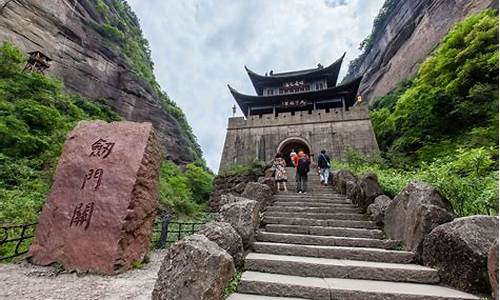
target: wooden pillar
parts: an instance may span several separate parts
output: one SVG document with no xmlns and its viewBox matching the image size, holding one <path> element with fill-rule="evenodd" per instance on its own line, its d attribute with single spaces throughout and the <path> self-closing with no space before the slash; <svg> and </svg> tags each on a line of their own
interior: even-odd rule
<svg viewBox="0 0 500 300">
<path fill-rule="evenodd" d="M 316 101 L 313 101 L 313 110 L 316 111 Z"/>
<path fill-rule="evenodd" d="M 275 118 L 276 116 L 276 105 L 273 105 L 273 114 Z"/>
<path fill-rule="evenodd" d="M 250 117 L 251 112 L 251 108 L 252 107 L 248 106 L 247 111 L 247 117 Z"/>
<path fill-rule="evenodd" d="M 340 98 L 342 99 L 342 111 L 345 112 L 346 111 L 345 98 L 344 97 Z"/>
</svg>

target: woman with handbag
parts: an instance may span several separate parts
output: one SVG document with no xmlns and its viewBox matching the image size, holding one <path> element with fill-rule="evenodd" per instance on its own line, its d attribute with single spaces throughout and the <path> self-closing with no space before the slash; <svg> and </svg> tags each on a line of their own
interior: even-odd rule
<svg viewBox="0 0 500 300">
<path fill-rule="evenodd" d="M 287 187 L 286 185 L 287 179 L 286 162 L 281 153 L 277 153 L 273 161 L 273 165 L 272 167 L 274 170 L 274 178 L 277 185 L 277 189 L 281 191 L 287 191 Z"/>
</svg>

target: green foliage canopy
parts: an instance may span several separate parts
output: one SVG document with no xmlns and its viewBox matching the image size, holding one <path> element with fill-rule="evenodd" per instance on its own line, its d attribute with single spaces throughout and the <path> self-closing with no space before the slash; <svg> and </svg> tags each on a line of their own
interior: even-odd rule
<svg viewBox="0 0 500 300">
<path fill-rule="evenodd" d="M 25 54 L 8 42 L 4 42 L 0 47 L 0 223 L 20 223 L 36 221 L 39 212 L 46 198 L 50 184 L 51 177 L 61 151 L 66 134 L 81 120 L 99 119 L 108 121 L 119 120 L 118 116 L 106 107 L 95 102 L 89 101 L 79 96 L 65 93 L 61 82 L 53 78 L 36 73 L 22 71 L 26 60 Z"/>
<path fill-rule="evenodd" d="M 411 163 L 434 158 L 431 152 L 443 154 L 452 153 L 459 147 L 498 147 L 498 18 L 495 11 L 489 10 L 473 16 L 458 24 L 448 35 L 434 54 L 424 62 L 413 80 L 403 84 L 388 95 L 375 101 L 371 114 L 373 125 L 382 149 L 396 166 L 398 165 L 398 156 L 405 155 L 406 159 L 399 163 L 407 165 Z M 441 151 L 432 151 L 438 148 Z"/>
<path fill-rule="evenodd" d="M 352 153 L 349 159 L 351 168 L 358 172 L 372 171 L 379 175 L 379 179 L 387 195 L 394 196 L 411 180 L 422 180 L 430 183 L 452 202 L 455 212 L 461 216 L 476 214 L 498 214 L 498 30 L 499 26 L 497 12 L 493 10 L 486 10 L 459 23 L 452 29 L 435 52 L 421 65 L 415 78 L 401 84 L 390 94 L 375 100 L 371 107 L 370 117 L 377 137 L 384 161 L 369 160 Z"/>
</svg>

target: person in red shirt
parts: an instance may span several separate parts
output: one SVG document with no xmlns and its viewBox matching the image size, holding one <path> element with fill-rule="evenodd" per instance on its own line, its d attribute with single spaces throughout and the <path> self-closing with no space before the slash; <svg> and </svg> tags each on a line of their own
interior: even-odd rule
<svg viewBox="0 0 500 300">
<path fill-rule="evenodd" d="M 303 156 L 303 152 L 301 151 L 300 150 L 299 154 L 297 154 L 292 157 L 292 161 L 295 168 L 297 168 L 301 153 L 302 153 Z"/>
</svg>

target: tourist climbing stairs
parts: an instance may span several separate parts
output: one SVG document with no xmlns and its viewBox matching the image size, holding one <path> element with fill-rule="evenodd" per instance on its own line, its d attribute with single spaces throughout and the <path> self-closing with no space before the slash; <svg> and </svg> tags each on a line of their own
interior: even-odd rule
<svg viewBox="0 0 500 300">
<path fill-rule="evenodd" d="M 382 230 L 371 221 L 347 198 L 335 193 L 331 187 L 321 185 L 317 176 L 311 172 L 309 176 L 309 189 L 307 194 L 299 194 L 295 192 L 296 184 L 293 170 L 289 170 L 288 192 L 278 192 L 273 205 L 267 208 L 264 218 L 264 226 L 259 233 L 252 252 L 246 256 L 245 267 L 237 292 L 229 297 L 230 300 L 327 299 L 346 299 L 351 300 L 382 299 L 428 300 L 439 299 L 480 299 L 472 295 L 439 285 L 440 279 L 436 270 L 414 263 L 414 253 L 401 250 L 400 241 L 386 239 Z"/>
</svg>

